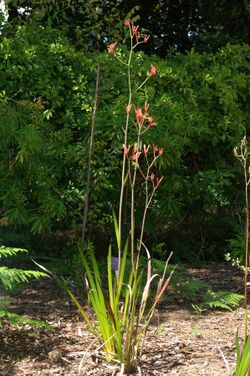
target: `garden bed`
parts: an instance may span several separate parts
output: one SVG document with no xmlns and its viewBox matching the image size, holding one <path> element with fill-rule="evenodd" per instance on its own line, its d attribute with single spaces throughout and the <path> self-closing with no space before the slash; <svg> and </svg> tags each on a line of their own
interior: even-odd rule
<svg viewBox="0 0 250 376">
<path fill-rule="evenodd" d="M 16 313 L 28 315 L 33 318 L 46 320 L 55 326 L 53 330 L 24 327 L 10 327 L 7 323 L 0 331 L 0 375 L 16 376 L 27 375 L 63 375 L 67 376 L 76 375 L 98 375 L 103 376 L 112 374 L 112 368 L 93 355 L 95 349 L 98 345 L 88 331 L 71 302 L 51 279 L 35 285 L 15 295 L 10 297 L 10 309 Z M 205 311 L 201 317 L 195 314 L 191 308 L 191 303 L 179 302 L 160 305 L 158 313 L 148 334 L 145 350 L 143 357 L 142 372 L 145 376 L 153 375 L 164 376 L 172 375 L 185 376 L 203 375 L 216 376 L 228 375 L 223 355 L 232 371 L 235 363 L 235 336 L 237 329 L 242 327 L 243 309 L 239 308 L 233 312 L 223 311 Z M 242 277 L 240 272 L 223 263 L 213 264 L 200 268 L 188 268 L 189 273 L 193 276 L 208 281 L 216 289 L 226 289 L 241 293 Z"/>
</svg>

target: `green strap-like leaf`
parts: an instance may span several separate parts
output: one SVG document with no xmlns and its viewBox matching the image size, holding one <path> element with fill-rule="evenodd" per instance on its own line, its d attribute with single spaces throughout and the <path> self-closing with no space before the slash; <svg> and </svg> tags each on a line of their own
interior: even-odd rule
<svg viewBox="0 0 250 376">
<path fill-rule="evenodd" d="M 250 336 L 248 336 L 245 344 L 240 357 L 240 362 L 238 366 L 238 358 L 239 348 L 237 351 L 237 363 L 236 376 L 247 376 L 247 374 L 250 369 Z M 239 347 L 239 342 L 238 345 Z"/>
</svg>

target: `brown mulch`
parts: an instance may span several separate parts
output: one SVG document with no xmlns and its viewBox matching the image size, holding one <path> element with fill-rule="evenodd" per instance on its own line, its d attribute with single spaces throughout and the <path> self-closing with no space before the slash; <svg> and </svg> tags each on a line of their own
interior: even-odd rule
<svg viewBox="0 0 250 376">
<path fill-rule="evenodd" d="M 0 375 L 16 376 L 31 375 L 62 375 L 66 376 L 81 375 L 89 376 L 93 375 L 112 376 L 113 369 L 107 364 L 92 355 L 98 345 L 92 337 L 69 299 L 64 295 L 53 281 L 46 281 L 10 297 L 11 302 L 9 308 L 14 312 L 19 314 L 28 315 L 33 318 L 45 320 L 54 326 L 53 330 L 32 328 L 27 326 L 23 327 L 10 327 L 7 323 L 0 331 Z M 207 375 L 212 376 L 226 376 L 233 373 L 233 369 L 235 365 L 235 336 L 237 329 L 242 327 L 243 309 L 239 308 L 233 312 L 223 311 L 207 311 L 201 316 L 196 315 L 187 303 L 180 302 L 161 305 L 147 338 L 141 370 L 144 376 L 170 376 L 174 375 L 185 376 Z M 240 292 L 239 288 L 242 284 L 242 273 L 223 263 L 210 265 L 202 268 L 189 268 L 189 273 L 196 278 L 204 279 L 213 285 L 214 289 L 225 289 Z M 227 369 L 226 364 L 230 369 L 230 374 Z"/>
</svg>

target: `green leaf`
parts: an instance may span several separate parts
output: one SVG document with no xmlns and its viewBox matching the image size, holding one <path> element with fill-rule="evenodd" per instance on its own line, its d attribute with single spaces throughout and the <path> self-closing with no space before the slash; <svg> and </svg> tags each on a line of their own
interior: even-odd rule
<svg viewBox="0 0 250 376">
<path fill-rule="evenodd" d="M 245 344 L 241 353 L 240 352 L 239 341 L 238 337 L 238 333 L 237 332 L 236 341 L 237 363 L 236 366 L 236 375 L 234 376 L 247 376 L 248 372 L 250 369 L 250 336 L 248 336 Z"/>
<path fill-rule="evenodd" d="M 109 292 L 110 304 L 113 311 L 114 311 L 114 304 L 113 287 L 112 270 L 111 266 L 111 262 L 112 252 L 111 245 L 109 246 L 108 255 L 107 263 L 108 273 L 108 284 Z"/>
<path fill-rule="evenodd" d="M 117 245 L 118 249 L 122 249 L 120 248 L 121 244 L 120 239 L 121 241 L 119 234 L 119 229 L 117 220 L 114 210 L 113 211 L 113 216 L 114 224 L 115 232 L 117 243 Z"/>
</svg>

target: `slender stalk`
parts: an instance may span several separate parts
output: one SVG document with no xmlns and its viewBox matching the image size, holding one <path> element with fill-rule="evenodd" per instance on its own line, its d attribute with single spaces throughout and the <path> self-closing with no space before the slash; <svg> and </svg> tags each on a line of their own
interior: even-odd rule
<svg viewBox="0 0 250 376">
<path fill-rule="evenodd" d="M 89 145 L 88 160 L 88 167 L 87 174 L 86 187 L 86 191 L 84 201 L 84 211 L 83 215 L 82 234 L 81 242 L 83 247 L 85 242 L 85 237 L 89 207 L 90 185 L 91 178 L 92 164 L 92 157 L 95 131 L 96 117 L 98 105 L 99 94 L 100 72 L 100 65 L 99 61 L 97 65 L 96 80 L 95 97 L 94 102 L 94 106 L 92 115 L 91 128 L 91 132 Z"/>
<path fill-rule="evenodd" d="M 119 205 L 118 224 L 119 234 L 118 257 L 118 275 L 119 277 L 121 263 L 122 243 L 122 219 L 124 191 L 126 180 L 126 156 L 124 152 L 123 157 L 122 169 L 121 182 L 120 196 Z M 131 73 L 131 65 L 133 50 L 133 36 L 130 28 L 130 49 L 127 66 L 128 91 L 128 101 L 127 108 L 129 109 L 131 108 L 132 100 L 132 96 Z M 130 116 L 130 112 L 131 111 L 127 110 L 126 123 L 125 122 L 124 137 L 124 145 L 127 146 L 128 138 L 128 129 Z"/>
<path fill-rule="evenodd" d="M 155 157 L 150 165 L 148 164 L 148 160 L 147 158 L 148 169 L 147 167 L 147 172 L 145 178 L 146 189 L 145 198 L 145 203 L 143 217 L 141 227 L 140 239 L 139 246 L 139 251 L 140 251 L 144 233 L 145 223 L 148 209 L 150 205 L 154 194 L 157 188 L 155 185 L 152 192 L 149 196 L 149 191 L 148 182 L 151 169 L 155 162 L 156 158 Z"/>
<path fill-rule="evenodd" d="M 134 172 L 132 181 L 131 186 L 131 258 L 133 274 L 135 272 L 134 268 L 135 260 L 135 184 L 137 175 L 138 165 L 139 161 L 138 163 L 139 154 L 138 157 L 135 162 Z M 141 134 L 140 123 L 138 126 L 137 146 L 139 149 Z"/>
<path fill-rule="evenodd" d="M 248 332 L 248 279 L 249 257 L 249 209 L 248 190 L 248 186 L 250 181 L 248 176 L 247 165 L 247 158 L 248 154 L 244 160 L 244 168 L 245 190 L 245 197 L 246 217 L 245 238 L 245 260 L 244 281 L 244 306 L 245 310 L 244 329 L 244 335 L 245 341 L 246 343 Z"/>
<path fill-rule="evenodd" d="M 248 158 L 250 154 L 248 151 L 247 144 L 246 136 L 241 140 L 240 148 L 240 152 L 238 152 L 238 147 L 234 148 L 234 153 L 235 157 L 239 160 L 243 167 L 244 173 L 245 198 L 245 206 L 246 214 L 245 218 L 246 222 L 245 227 L 245 256 L 244 279 L 244 307 L 245 311 L 244 320 L 244 338 L 246 343 L 248 335 L 248 286 L 249 264 L 249 223 L 250 219 L 249 210 L 248 185 L 250 184 L 250 178 L 249 174 L 250 170 L 250 165 L 248 168 Z"/>
<path fill-rule="evenodd" d="M 143 87 L 150 77 L 148 76 L 134 91 L 132 94 L 133 94 L 133 95 Z"/>
</svg>

